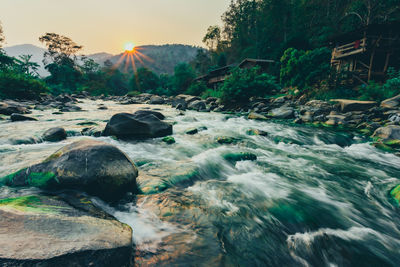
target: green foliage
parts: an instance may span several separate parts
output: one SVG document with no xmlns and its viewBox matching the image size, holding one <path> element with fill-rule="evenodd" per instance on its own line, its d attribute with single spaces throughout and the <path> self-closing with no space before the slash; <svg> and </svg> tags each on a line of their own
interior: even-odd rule
<svg viewBox="0 0 400 267">
<path fill-rule="evenodd" d="M 193 82 L 186 92 L 186 94 L 198 96 L 202 95 L 208 88 L 204 82 L 195 82 L 194 84 Z"/>
<path fill-rule="evenodd" d="M 298 50 L 294 48 L 290 48 L 286 50 L 281 58 L 281 69 L 280 73 L 281 83 L 285 86 L 297 87 L 301 90 L 303 90 L 313 86 L 328 78 L 331 72 L 330 62 L 331 54 L 330 49 L 324 47 L 308 51 Z"/>
<path fill-rule="evenodd" d="M 222 91 L 218 90 L 210 89 L 206 89 L 208 90 L 205 90 L 201 96 L 204 100 L 205 99 L 209 97 L 212 97 L 221 98 L 223 94 Z"/>
<path fill-rule="evenodd" d="M 41 93 L 48 93 L 49 89 L 44 82 L 38 79 L 28 75 L 14 72 L 10 71 L 4 71 L 0 73 L 0 98 L 19 99 L 38 99 Z"/>
<path fill-rule="evenodd" d="M 195 73 L 191 66 L 189 64 L 185 63 L 179 63 L 175 68 L 174 75 L 171 80 L 172 84 L 171 93 L 174 95 L 180 94 L 186 91 L 190 86 L 195 77 Z"/>
<path fill-rule="evenodd" d="M 151 92 L 160 86 L 160 82 L 159 78 L 155 73 L 150 70 L 146 68 L 139 68 L 132 78 L 130 82 L 130 88 L 134 91 L 144 92 L 149 93 Z"/>
<path fill-rule="evenodd" d="M 227 78 L 221 88 L 219 89 L 222 93 L 221 98 L 222 102 L 226 104 L 231 102 L 244 103 L 248 101 L 250 97 L 263 97 L 274 94 L 279 88 L 279 87 L 276 81 L 276 78 L 271 75 L 265 73 L 259 74 L 259 69 L 258 67 L 250 69 L 243 69 L 237 68 L 233 70 L 231 75 Z"/>
</svg>

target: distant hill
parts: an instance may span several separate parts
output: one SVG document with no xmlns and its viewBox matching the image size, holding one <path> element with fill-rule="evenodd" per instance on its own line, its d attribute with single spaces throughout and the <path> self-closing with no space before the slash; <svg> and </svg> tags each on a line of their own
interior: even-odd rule
<svg viewBox="0 0 400 267">
<path fill-rule="evenodd" d="M 42 62 L 44 51 L 45 53 L 46 49 L 33 45 L 29 44 L 23 44 L 21 45 L 17 45 L 9 47 L 5 47 L 4 49 L 7 55 L 18 58 L 21 55 L 32 55 L 32 60 L 30 60 L 37 63 L 40 65 L 40 69 L 38 71 L 40 76 L 46 76 L 50 74 L 46 71 Z"/>
</svg>

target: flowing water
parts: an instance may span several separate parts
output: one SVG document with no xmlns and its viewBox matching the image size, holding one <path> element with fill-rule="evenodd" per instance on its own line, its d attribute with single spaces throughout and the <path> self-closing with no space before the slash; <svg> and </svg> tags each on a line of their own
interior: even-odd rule
<svg viewBox="0 0 400 267">
<path fill-rule="evenodd" d="M 85 101 L 79 105 L 87 111 L 54 115 L 54 110 L 34 111 L 33 116 L 39 117 L 40 122 L 0 122 L 0 177 L 34 163 L 39 162 L 64 145 L 85 137 L 75 136 L 84 126 L 76 124 L 83 122 L 96 122 L 101 129 L 112 115 L 118 112 L 131 112 L 141 108 L 159 108 L 174 125 L 175 144 L 169 145 L 158 139 L 136 142 L 125 142 L 103 137 L 97 139 L 119 146 L 139 167 L 138 182 L 144 194 L 138 195 L 134 202 L 125 202 L 112 207 L 96 199 L 96 203 L 133 228 L 133 235 L 136 245 L 136 266 L 154 265 L 195 266 L 398 266 L 400 254 L 400 210 L 389 200 L 388 191 L 400 182 L 400 157 L 377 150 L 362 138 L 349 134 L 301 126 L 292 126 L 279 123 L 252 121 L 245 118 L 215 113 L 201 113 L 188 111 L 183 116 L 174 110 L 164 106 L 129 105 L 123 106 L 110 102 Z M 38 136 L 47 129 L 56 126 L 64 126 L 72 136 L 61 143 L 43 143 L 28 145 L 13 145 L 15 139 Z M 257 160 L 233 162 L 225 159 L 228 153 L 249 152 L 257 155 Z M 221 136 L 236 137 L 237 143 L 228 145 L 217 144 L 216 139 Z M 268 132 L 268 137 L 246 135 L 248 129 L 259 129 Z M 195 127 L 202 130 L 197 135 L 186 135 L 185 130 Z M 98 103 L 105 103 L 109 110 L 97 110 Z"/>
</svg>

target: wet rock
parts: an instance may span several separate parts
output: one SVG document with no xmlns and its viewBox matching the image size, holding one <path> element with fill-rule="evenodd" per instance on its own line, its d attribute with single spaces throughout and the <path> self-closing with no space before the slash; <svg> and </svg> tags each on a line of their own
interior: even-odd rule
<svg viewBox="0 0 400 267">
<path fill-rule="evenodd" d="M 397 186 L 390 191 L 390 195 L 397 205 L 400 206 L 400 185 Z"/>
<path fill-rule="evenodd" d="M 192 128 L 185 131 L 185 133 L 189 135 L 194 135 L 198 133 L 198 129 L 196 128 Z"/>
<path fill-rule="evenodd" d="M 56 128 L 51 128 L 46 131 L 42 136 L 42 138 L 44 141 L 53 142 L 58 142 L 66 139 L 67 137 L 67 133 L 64 128 L 58 127 L 54 127 Z"/>
<path fill-rule="evenodd" d="M 188 109 L 199 111 L 203 111 L 207 109 L 206 103 L 204 101 L 200 100 L 197 100 L 190 102 L 188 106 Z"/>
<path fill-rule="evenodd" d="M 237 153 L 228 153 L 223 155 L 223 158 L 228 161 L 230 162 L 247 161 L 253 161 L 257 160 L 257 156 L 255 154 L 247 152 L 241 152 Z"/>
<path fill-rule="evenodd" d="M 97 108 L 100 110 L 106 110 L 109 108 L 105 107 L 107 106 L 101 105 Z"/>
<path fill-rule="evenodd" d="M 73 201 L 67 201 L 59 197 L 42 195 L 27 195 L 12 198 L 0 199 L 0 230 L 0 245 L 1 249 L 0 256 L 0 266 L 131 266 L 133 250 L 132 237 L 132 229 L 128 226 L 119 222 L 112 217 L 97 209 L 88 198 L 81 197 Z"/>
<path fill-rule="evenodd" d="M 35 144 L 40 142 L 37 138 L 33 137 L 27 137 L 25 138 L 13 138 L 9 140 L 9 144 L 10 143 L 13 145 L 31 144 Z"/>
<path fill-rule="evenodd" d="M 116 147 L 103 142 L 91 140 L 82 140 L 66 146 L 57 151 L 47 159 L 41 163 L 29 167 L 7 176 L 0 179 L 0 184 L 11 186 L 32 186 L 52 191 L 64 189 L 74 189 L 86 192 L 92 195 L 111 201 L 119 199 L 127 192 L 136 192 L 137 188 L 136 183 L 136 178 L 138 174 L 137 168 L 129 158 L 121 151 Z"/>
<path fill-rule="evenodd" d="M 21 114 L 27 114 L 31 112 L 27 109 L 28 108 L 16 104 L 3 102 L 0 102 L 0 114 L 7 115 L 9 116 L 10 115 L 14 113 Z"/>
<path fill-rule="evenodd" d="M 233 144 L 238 142 L 238 139 L 231 137 L 226 136 L 222 136 L 217 138 L 217 142 L 220 144 Z"/>
<path fill-rule="evenodd" d="M 294 118 L 294 112 L 293 108 L 289 107 L 280 107 L 282 108 L 277 108 L 270 111 L 270 115 L 275 118 L 280 119 L 287 119 Z"/>
<path fill-rule="evenodd" d="M 380 138 L 384 140 L 391 140 L 400 139 L 400 126 L 392 125 L 384 127 L 382 127 L 378 128 L 374 133 L 372 137 L 375 137 Z"/>
<path fill-rule="evenodd" d="M 264 131 L 257 129 L 250 129 L 246 131 L 246 134 L 254 136 L 254 135 L 267 136 L 268 136 L 268 133 Z"/>
<path fill-rule="evenodd" d="M 356 100 L 340 99 L 332 99 L 331 101 L 339 104 L 341 112 L 360 111 L 364 111 L 374 107 L 377 106 L 377 102 L 373 101 L 360 101 Z"/>
<path fill-rule="evenodd" d="M 257 120 L 267 120 L 267 117 L 264 116 L 260 114 L 253 112 L 252 112 L 248 115 L 248 119 Z"/>
<path fill-rule="evenodd" d="M 103 129 L 98 126 L 94 126 L 96 127 L 89 127 L 82 129 L 81 134 L 82 135 L 86 136 L 101 137 L 103 133 Z"/>
<path fill-rule="evenodd" d="M 176 142 L 174 138 L 175 137 L 169 136 L 165 137 L 161 140 L 164 142 L 168 144 L 174 144 Z"/>
<path fill-rule="evenodd" d="M 399 107 L 400 105 L 400 95 L 398 95 L 392 98 L 388 99 L 387 99 L 383 101 L 382 101 L 380 106 L 384 108 L 390 108 L 390 109 Z"/>
<path fill-rule="evenodd" d="M 151 110 L 139 110 L 134 113 L 134 114 L 139 116 L 151 114 L 158 118 L 158 119 L 163 120 L 165 119 L 165 116 L 161 113 L 157 111 Z"/>
<path fill-rule="evenodd" d="M 102 135 L 109 136 L 115 136 L 121 139 L 150 138 L 163 137 L 172 134 L 172 125 L 169 124 L 160 120 L 155 113 L 155 111 L 146 111 L 142 110 L 133 114 L 125 113 L 120 113 L 113 116 L 107 124 L 105 129 Z"/>
<path fill-rule="evenodd" d="M 152 96 L 150 100 L 149 104 L 164 104 L 165 102 L 163 98 L 159 96 Z"/>
<path fill-rule="evenodd" d="M 20 121 L 37 121 L 37 119 L 32 117 L 27 116 L 20 114 L 13 113 L 10 117 L 11 121 L 15 122 Z"/>
</svg>

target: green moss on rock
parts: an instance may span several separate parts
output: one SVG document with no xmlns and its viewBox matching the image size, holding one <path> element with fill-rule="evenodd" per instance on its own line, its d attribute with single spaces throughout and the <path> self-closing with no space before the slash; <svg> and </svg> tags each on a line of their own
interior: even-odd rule
<svg viewBox="0 0 400 267">
<path fill-rule="evenodd" d="M 238 139 L 232 137 L 222 136 L 217 138 L 217 142 L 220 144 L 234 144 L 238 142 Z"/>
<path fill-rule="evenodd" d="M 223 155 L 223 158 L 226 160 L 231 162 L 244 161 L 248 160 L 253 161 L 257 160 L 257 156 L 255 154 L 247 152 L 240 152 L 238 153 L 228 153 Z"/>
<path fill-rule="evenodd" d="M 390 194 L 392 198 L 396 203 L 399 207 L 400 205 L 400 185 L 397 186 L 391 190 Z"/>
<path fill-rule="evenodd" d="M 161 140 L 164 142 L 168 144 L 174 144 L 176 142 L 174 138 L 175 137 L 169 136 L 165 137 Z"/>
<path fill-rule="evenodd" d="M 61 209 L 65 209 L 65 207 L 60 207 L 52 205 L 49 205 L 43 202 L 39 196 L 29 195 L 31 196 L 25 196 L 12 198 L 0 199 L 0 208 L 9 208 L 25 212 L 46 213 L 57 213 Z"/>
</svg>

